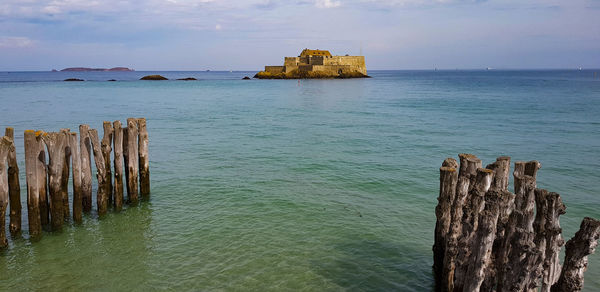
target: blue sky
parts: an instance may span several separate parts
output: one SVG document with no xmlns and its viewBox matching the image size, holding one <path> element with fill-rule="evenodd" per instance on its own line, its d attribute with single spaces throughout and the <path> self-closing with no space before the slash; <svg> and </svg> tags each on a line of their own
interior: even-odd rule
<svg viewBox="0 0 600 292">
<path fill-rule="evenodd" d="M 368 69 L 501 68 L 600 68 L 600 0 L 496 0 L 305 0 L 289 1 L 267 0 L 159 0 L 136 1 L 118 0 L 1 0 L 0 5 L 0 71 L 15 70 L 47 70 L 76 66 L 99 67 L 125 66 L 140 70 L 259 70 L 265 65 L 280 65 L 284 56 L 296 56 L 303 48 L 328 49 L 337 55 L 362 53 L 366 56 Z"/>
</svg>

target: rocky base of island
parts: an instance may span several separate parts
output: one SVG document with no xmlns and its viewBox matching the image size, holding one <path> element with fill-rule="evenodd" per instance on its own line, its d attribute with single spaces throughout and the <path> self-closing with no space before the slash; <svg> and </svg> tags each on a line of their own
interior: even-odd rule
<svg viewBox="0 0 600 292">
<path fill-rule="evenodd" d="M 254 77 L 260 79 L 335 79 L 362 78 L 370 78 L 370 76 L 361 73 L 356 71 L 352 72 L 345 72 L 338 74 L 332 74 L 327 72 L 313 71 L 307 71 L 291 70 L 293 71 L 282 73 L 273 73 L 266 71 L 261 71 L 257 73 Z"/>
</svg>

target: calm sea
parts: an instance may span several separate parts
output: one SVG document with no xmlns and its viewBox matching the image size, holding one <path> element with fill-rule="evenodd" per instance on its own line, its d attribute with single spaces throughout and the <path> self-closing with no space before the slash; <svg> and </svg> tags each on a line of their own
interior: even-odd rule
<svg viewBox="0 0 600 292">
<path fill-rule="evenodd" d="M 0 126 L 14 126 L 21 174 L 22 204 L 26 206 L 25 168 L 23 154 L 23 130 L 32 128 L 55 132 L 61 128 L 77 129 L 82 122 L 101 130 L 102 122 L 133 117 L 147 117 L 150 140 L 152 200 L 98 220 L 94 212 L 79 226 L 70 222 L 62 233 L 44 233 L 42 241 L 33 244 L 28 240 L 26 211 L 23 215 L 23 237 L 9 239 L 10 249 L 0 253 L 0 290 L 62 290 L 97 291 L 206 290 L 305 291 L 369 290 L 426 291 L 432 289 L 432 245 L 441 161 L 463 152 L 477 154 L 486 165 L 502 155 L 511 156 L 513 160 L 538 160 L 543 164 L 538 176 L 538 186 L 561 194 L 568 212 L 560 218 L 566 239 L 572 237 L 585 215 L 600 219 L 600 80 L 593 70 L 574 71 L 371 71 L 372 79 L 330 80 L 239 80 L 255 72 L 0 72 Z M 590 257 L 585 279 L 586 291 L 600 291 L 600 251 Z M 157 73 L 171 78 L 196 77 L 198 81 L 136 81 L 140 76 Z M 68 77 L 83 78 L 87 82 L 61 82 Z"/>
</svg>

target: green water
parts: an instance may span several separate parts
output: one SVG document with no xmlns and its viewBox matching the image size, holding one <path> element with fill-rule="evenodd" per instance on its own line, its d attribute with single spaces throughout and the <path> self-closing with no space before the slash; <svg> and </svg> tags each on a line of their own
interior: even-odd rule
<svg viewBox="0 0 600 292">
<path fill-rule="evenodd" d="M 444 158 L 466 152 L 477 154 L 486 165 L 502 155 L 510 155 L 514 161 L 537 159 L 542 163 L 537 186 L 561 193 L 568 212 L 560 219 L 567 239 L 573 235 L 584 216 L 599 218 L 600 116 L 600 81 L 584 71 L 485 71 L 454 72 L 384 71 L 369 73 L 376 78 L 355 80 L 238 80 L 249 73 L 158 72 L 170 78 L 193 76 L 203 80 L 192 82 L 154 82 L 134 81 L 141 72 L 113 73 L 120 82 L 89 81 L 81 83 L 55 82 L 51 73 L 0 73 L 0 102 L 5 110 L 0 117 L 0 126 L 15 126 L 18 157 L 21 169 L 22 201 L 26 207 L 23 131 L 30 128 L 52 131 L 85 123 L 99 129 L 103 120 L 124 120 L 128 117 L 147 117 L 150 139 L 151 201 L 98 219 L 95 210 L 79 226 L 69 222 L 62 233 L 44 233 L 42 241 L 31 244 L 27 234 L 27 216 L 23 214 L 24 236 L 9 239 L 10 248 L 0 254 L 0 290 L 95 291 L 118 290 L 193 290 L 316 291 L 363 290 L 429 291 L 433 286 L 431 250 L 439 179 L 438 169 Z M 591 255 L 585 283 L 586 292 L 600 290 L 600 255 Z M 114 77 L 92 72 L 83 79 L 107 80 Z"/>
</svg>

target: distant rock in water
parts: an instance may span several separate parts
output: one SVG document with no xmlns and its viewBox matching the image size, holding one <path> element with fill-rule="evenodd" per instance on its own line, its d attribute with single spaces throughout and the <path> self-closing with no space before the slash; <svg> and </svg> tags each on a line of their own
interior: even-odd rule
<svg viewBox="0 0 600 292">
<path fill-rule="evenodd" d="M 60 70 L 61 72 L 65 71 L 66 72 L 75 72 L 94 71 L 134 71 L 134 70 L 129 68 L 123 67 L 116 67 L 108 69 L 104 68 L 97 68 L 77 67 L 70 67 L 72 68 L 67 68 Z"/>
<path fill-rule="evenodd" d="M 139 79 L 142 80 L 168 80 L 168 79 L 160 75 L 149 75 L 145 76 Z"/>
<path fill-rule="evenodd" d="M 243 80 L 250 80 L 251 78 L 247 76 L 246 76 L 241 79 Z"/>
<path fill-rule="evenodd" d="M 186 78 L 180 78 L 176 80 L 187 81 L 194 81 L 198 79 L 192 77 L 188 77 Z"/>
<path fill-rule="evenodd" d="M 69 78 L 67 79 L 63 80 L 65 81 L 85 81 L 83 79 L 73 78 Z"/>
<path fill-rule="evenodd" d="M 110 79 L 108 80 L 107 81 L 113 82 L 118 80 L 112 79 Z"/>
</svg>

